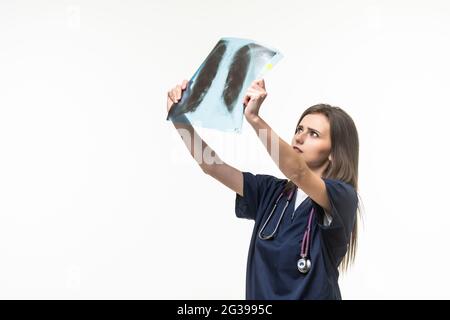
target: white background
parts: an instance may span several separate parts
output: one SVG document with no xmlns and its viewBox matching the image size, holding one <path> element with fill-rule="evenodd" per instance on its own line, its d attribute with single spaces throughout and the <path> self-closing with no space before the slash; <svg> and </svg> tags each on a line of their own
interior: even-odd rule
<svg viewBox="0 0 450 320">
<path fill-rule="evenodd" d="M 170 122 L 166 122 L 166 92 L 182 80 L 189 79 L 221 36 L 249 38 L 279 49 L 286 57 L 265 77 L 268 94 L 260 113 L 280 136 L 290 142 L 298 118 L 307 107 L 321 102 L 343 107 L 353 118 L 358 128 L 360 141 L 359 190 L 364 210 L 356 264 L 340 280 L 343 299 L 449 299 L 450 275 L 448 190 L 448 131 L 450 71 L 450 3 L 446 1 L 332 1 L 165 1 L 0 1 L 0 298 L 171 299 L 245 299 L 246 258 L 253 222 L 234 217 L 234 193 L 203 173 L 191 157 Z M 242 170 L 283 176 L 246 122 L 242 136 L 198 129 L 202 136 L 226 162 Z"/>
</svg>

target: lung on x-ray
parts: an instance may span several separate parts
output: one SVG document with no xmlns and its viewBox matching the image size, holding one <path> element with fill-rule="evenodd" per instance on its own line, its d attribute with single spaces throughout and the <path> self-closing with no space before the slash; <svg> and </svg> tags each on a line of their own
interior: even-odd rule
<svg viewBox="0 0 450 320">
<path fill-rule="evenodd" d="M 257 43 L 251 40 L 235 38 L 221 38 L 190 80 L 183 94 L 182 98 L 177 104 L 173 105 L 166 119 L 174 122 L 187 123 L 207 128 L 240 133 L 243 119 L 243 99 L 246 91 L 253 81 L 260 78 L 282 58 L 282 54 L 276 50 Z"/>
</svg>

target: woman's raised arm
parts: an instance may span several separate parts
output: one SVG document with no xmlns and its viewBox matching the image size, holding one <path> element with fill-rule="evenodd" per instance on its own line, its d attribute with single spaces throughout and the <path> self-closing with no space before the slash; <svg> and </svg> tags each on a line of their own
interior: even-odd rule
<svg viewBox="0 0 450 320">
<path fill-rule="evenodd" d="M 241 171 L 233 167 L 222 161 L 218 155 L 209 146 L 197 133 L 193 127 L 189 124 L 175 123 L 174 121 L 174 125 L 180 135 L 191 155 L 196 161 L 204 172 L 217 180 L 241 196 L 243 196 L 243 175 Z M 167 104 L 167 111 L 168 113 L 174 103 L 180 101 L 183 92 L 186 88 L 187 84 L 187 80 L 184 80 L 181 85 L 179 85 L 168 91 Z"/>
</svg>

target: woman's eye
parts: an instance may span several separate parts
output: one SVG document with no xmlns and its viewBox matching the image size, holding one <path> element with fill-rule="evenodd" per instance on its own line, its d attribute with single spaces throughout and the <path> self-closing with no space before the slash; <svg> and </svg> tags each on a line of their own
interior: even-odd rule
<svg viewBox="0 0 450 320">
<path fill-rule="evenodd" d="M 313 131 L 310 132 L 310 133 L 313 137 L 315 134 L 315 137 L 319 137 L 318 133 L 317 133 Z M 298 127 L 296 130 L 296 134 L 297 133 L 303 130 L 303 129 L 302 127 Z"/>
</svg>

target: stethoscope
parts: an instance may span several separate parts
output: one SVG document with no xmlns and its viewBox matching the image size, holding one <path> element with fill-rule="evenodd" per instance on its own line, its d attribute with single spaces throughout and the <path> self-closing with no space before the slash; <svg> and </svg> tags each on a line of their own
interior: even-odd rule
<svg viewBox="0 0 450 320">
<path fill-rule="evenodd" d="M 301 246 L 300 258 L 297 262 L 297 267 L 300 272 L 304 274 L 308 273 L 311 268 L 311 261 L 308 257 L 309 246 L 310 242 L 312 217 L 314 213 L 314 206 L 309 214 L 308 223 L 306 229 L 304 233 L 303 240 Z M 267 235 L 263 235 L 264 230 L 271 219 L 274 212 L 277 206 L 279 201 L 286 192 L 284 191 L 279 195 L 270 213 L 258 234 L 258 237 L 262 240 L 269 240 L 274 239 L 275 235 L 277 232 L 282 219 L 287 208 L 292 198 L 295 191 L 295 187 L 289 192 L 286 203 L 279 218 L 274 230 L 271 234 Z M 292 219 L 295 211 L 295 209 L 292 216 Z"/>
</svg>

